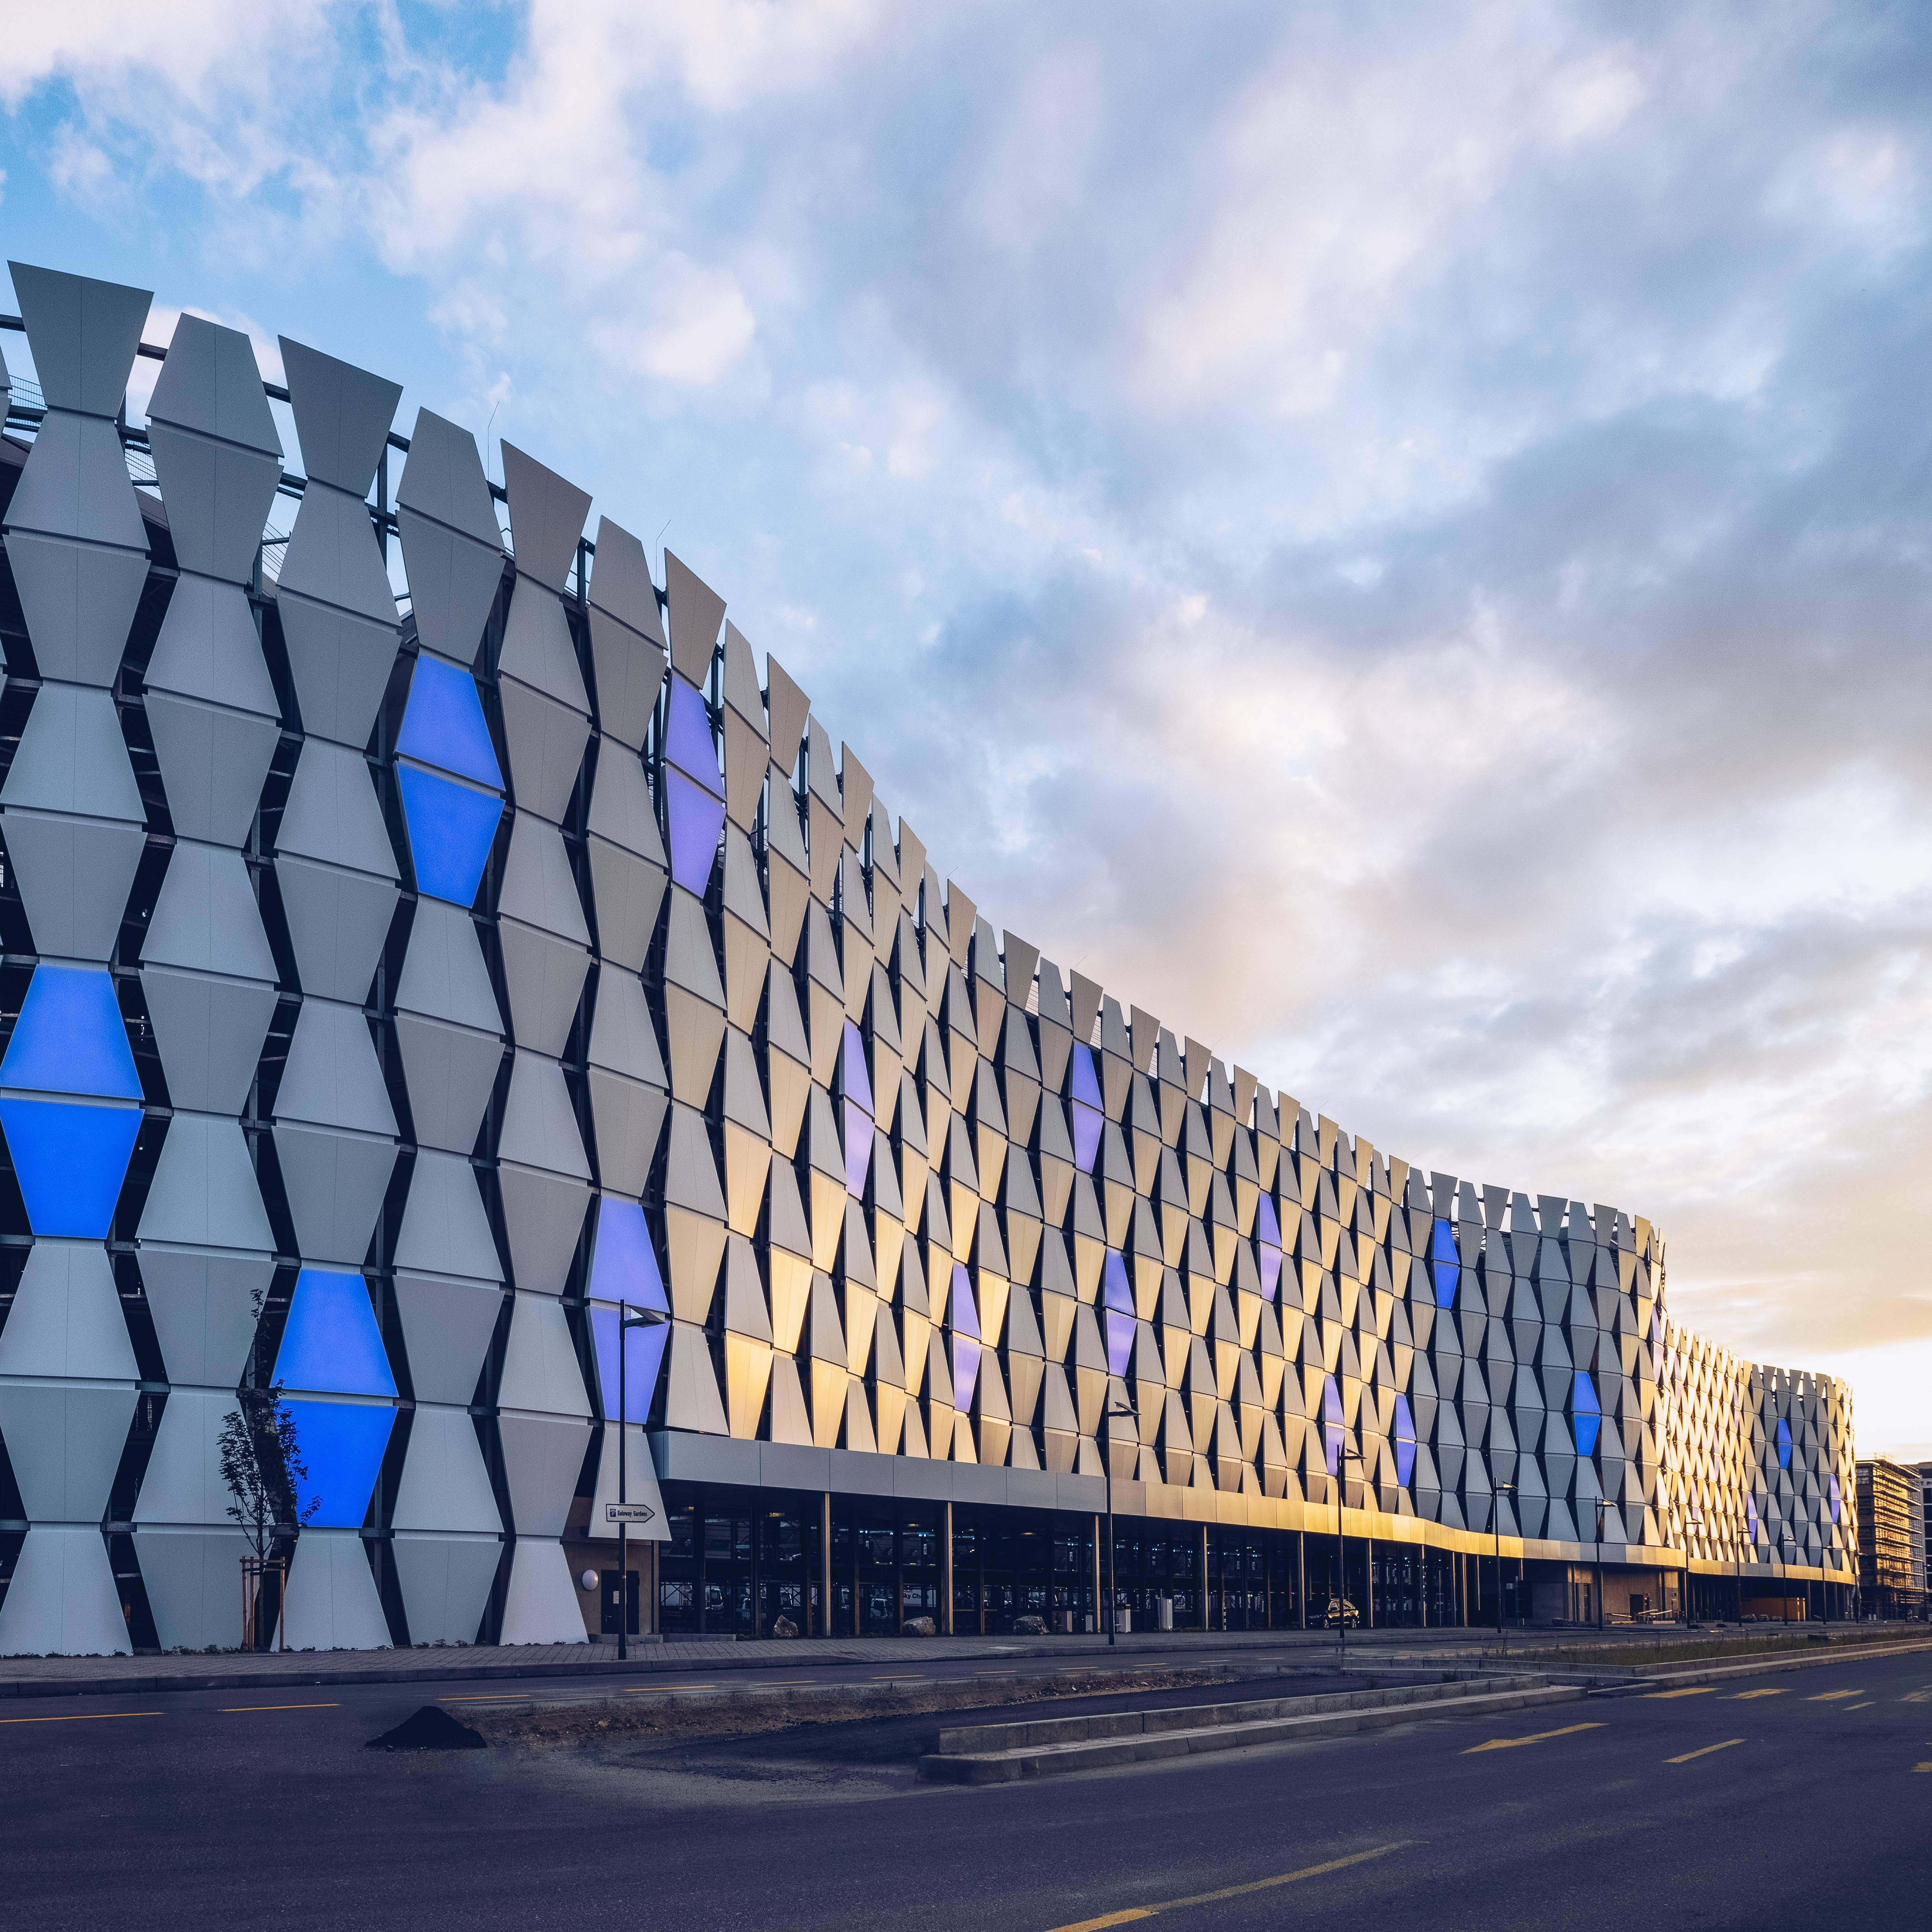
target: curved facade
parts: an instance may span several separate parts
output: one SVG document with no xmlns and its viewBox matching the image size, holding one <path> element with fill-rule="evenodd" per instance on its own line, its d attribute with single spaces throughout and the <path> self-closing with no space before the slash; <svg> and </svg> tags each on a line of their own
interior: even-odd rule
<svg viewBox="0 0 1932 1932">
<path fill-rule="evenodd" d="M 1471 1602 L 1470 1556 L 1496 1550 L 1540 1578 L 1585 1561 L 1737 1580 L 1747 1595 L 1850 1576 L 1856 1543 L 1849 1394 L 1840 1384 L 1744 1364 L 1672 1324 L 1658 1231 L 1619 1209 L 1473 1184 L 1391 1157 L 992 924 L 926 855 L 777 662 L 760 664 L 717 594 L 673 555 L 655 585 L 642 544 L 565 479 L 506 443 L 498 489 L 468 433 L 424 410 L 399 435 L 397 385 L 284 338 L 285 390 L 266 387 L 246 336 L 184 316 L 165 352 L 140 348 L 147 293 L 16 264 L 14 280 L 40 387 L 14 385 L 0 455 L 4 639 L 0 1217 L 0 1653 L 236 1643 L 240 1554 L 215 1446 L 238 1385 L 286 1386 L 308 1468 L 288 1598 L 293 1646 L 581 1640 L 609 1592 L 620 1340 L 628 1350 L 628 1495 L 650 1507 L 646 1619 L 676 1627 L 866 1628 L 886 1538 L 892 1610 L 987 1609 L 989 1552 L 1000 1604 L 1090 1616 L 1104 1468 L 1143 1555 L 1136 1600 L 1247 1619 L 1307 1600 L 1312 1540 L 1340 1526 L 1380 1552 L 1364 1584 L 1430 1621 Z M 122 413 L 136 352 L 162 358 L 144 431 Z M 286 403 L 306 475 L 291 475 L 272 398 Z M 620 1300 L 668 1318 L 620 1337 Z"/>
</svg>

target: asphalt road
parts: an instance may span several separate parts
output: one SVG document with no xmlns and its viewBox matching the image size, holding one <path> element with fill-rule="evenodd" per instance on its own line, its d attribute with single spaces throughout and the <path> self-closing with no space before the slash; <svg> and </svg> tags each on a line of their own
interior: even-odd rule
<svg viewBox="0 0 1932 1932">
<path fill-rule="evenodd" d="M 73 1700 L 0 1723 L 1 1892 L 8 1922 L 61 1929 L 172 1918 L 206 1927 L 584 1928 L 606 1922 L 646 1928 L 925 1927 L 1040 1932 L 1171 1918 L 1177 1932 L 1340 1924 L 1572 1930 L 1658 1922 L 1700 1932 L 1924 1922 L 1932 1878 L 1932 1654 L 1749 1678 L 1724 1689 L 1564 1703 L 1498 1718 L 1421 1720 L 1397 1730 L 996 1788 L 921 1786 L 910 1766 L 924 1720 L 892 1720 L 673 1749 L 386 1755 L 361 1746 L 426 1699 L 400 1686 L 347 1686 L 332 1695 L 190 1694 L 128 1700 Z M 551 1680 L 537 1694 L 578 1700 Z"/>
</svg>

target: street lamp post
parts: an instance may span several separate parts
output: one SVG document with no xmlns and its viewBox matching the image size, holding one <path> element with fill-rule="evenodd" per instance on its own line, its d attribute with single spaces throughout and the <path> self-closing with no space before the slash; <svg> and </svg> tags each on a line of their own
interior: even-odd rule
<svg viewBox="0 0 1932 1932">
<path fill-rule="evenodd" d="M 662 1310 L 643 1309 L 633 1314 L 628 1304 L 619 1304 L 620 1396 L 618 1425 L 619 1584 L 618 1660 L 627 1660 L 630 1588 L 628 1568 L 628 1517 L 626 1513 L 627 1461 L 628 1400 L 627 1396 L 628 1331 L 634 1328 L 663 1325 L 669 1318 Z"/>
<path fill-rule="evenodd" d="M 1348 1600 L 1346 1592 L 1346 1545 L 1342 1510 L 1346 1468 L 1351 1463 L 1362 1468 L 1362 1460 L 1358 1452 L 1346 1446 L 1338 1449 L 1336 1500 L 1339 1581 L 1336 1596 L 1339 1652 L 1338 1670 L 1345 1673 L 1346 1666 L 1346 1639 Z"/>
<path fill-rule="evenodd" d="M 1680 1606 L 1682 1621 L 1688 1630 L 1691 1622 L 1690 1560 L 1688 1547 L 1685 1552 Z M 1684 1518 L 1687 1545 L 1690 1532 L 1701 1528 L 1705 1522 L 1700 1512 L 1694 1508 Z"/>
<path fill-rule="evenodd" d="M 1596 1499 L 1595 1581 L 1598 1615 L 1597 1624 L 1600 1633 L 1606 1628 L 1603 1590 L 1602 1549 L 1606 1510 L 1606 1502 L 1600 1496 Z"/>
<path fill-rule="evenodd" d="M 1500 1546 L 1500 1520 L 1502 1496 L 1515 1493 L 1516 1486 L 1513 1483 L 1499 1482 L 1493 1485 L 1496 1498 L 1492 1527 L 1495 1538 L 1495 1560 L 1496 1586 L 1496 1627 L 1499 1639 L 1504 1636 L 1504 1623 Z"/>
<path fill-rule="evenodd" d="M 1112 1466 L 1112 1435 L 1110 1428 L 1105 1432 L 1103 1454 L 1106 1484 L 1108 1548 L 1108 1601 L 1106 1618 L 1108 1646 L 1115 1646 L 1118 1599 L 1115 1579 L 1114 1535 Z M 1122 1388 L 1111 1390 L 1102 1418 L 1108 1422 L 1119 1417 L 1138 1420 L 1132 1398 Z M 1204 1592 L 1206 1579 L 1202 1580 Z"/>
</svg>

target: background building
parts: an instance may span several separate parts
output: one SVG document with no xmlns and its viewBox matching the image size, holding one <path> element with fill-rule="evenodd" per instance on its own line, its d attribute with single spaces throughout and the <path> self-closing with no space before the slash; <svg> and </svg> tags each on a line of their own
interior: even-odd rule
<svg viewBox="0 0 1932 1932">
<path fill-rule="evenodd" d="M 1882 1456 L 1857 1462 L 1859 1587 L 1862 1612 L 1884 1617 L 1921 1617 L 1925 1613 L 1927 1586 L 1924 1486 L 1920 1470 Z"/>
<path fill-rule="evenodd" d="M 1426 1172 L 1375 1148 L 988 921 L 879 798 L 862 764 L 675 555 L 656 585 L 642 544 L 566 480 L 507 443 L 496 486 L 468 433 L 424 410 L 399 434 L 397 386 L 284 338 L 286 390 L 265 386 L 247 337 L 184 315 L 166 350 L 140 348 L 146 292 L 15 266 L 39 386 L 12 388 L 0 464 L 6 686 L 1 904 L 0 1652 L 234 1643 L 238 1556 L 216 1447 L 238 1386 L 286 1386 L 308 1471 L 290 1585 L 289 1638 L 298 1646 L 577 1640 L 614 1616 L 616 1456 L 649 1508 L 638 1600 L 664 1630 L 892 1630 L 910 1613 L 976 1628 L 1096 1614 L 1106 1480 L 1114 1479 L 1123 1591 L 1138 1614 L 1220 1626 L 1298 1621 L 1342 1587 L 1377 1621 L 1424 1622 L 1594 1613 L 1598 1561 L 1612 1612 L 1834 1607 L 1854 1576 L 1850 1402 L 1840 1383 L 1743 1363 L 1670 1320 L 1661 1234 L 1623 1210 Z M 122 409 L 136 349 L 163 359 L 145 430 Z M 659 1311 L 662 1327 L 620 1331 L 624 1304 Z"/>
</svg>

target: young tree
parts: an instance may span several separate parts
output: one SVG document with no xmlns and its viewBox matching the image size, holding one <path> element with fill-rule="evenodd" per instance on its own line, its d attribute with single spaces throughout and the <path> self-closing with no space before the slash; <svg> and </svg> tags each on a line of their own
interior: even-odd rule
<svg viewBox="0 0 1932 1932">
<path fill-rule="evenodd" d="M 303 1504 L 300 1493 L 309 1474 L 301 1454 L 296 1417 L 284 1399 L 284 1387 L 276 1382 L 238 1391 L 238 1406 L 225 1418 L 218 1443 L 220 1472 L 232 1499 L 226 1511 L 240 1526 L 258 1566 L 266 1565 L 272 1552 L 312 1519 L 320 1502 L 317 1497 Z M 260 1586 L 252 1598 L 253 1641 L 266 1642 L 265 1619 L 272 1630 L 277 1608 Z M 266 1569 L 257 1567 L 257 1578 L 266 1578 Z"/>
<path fill-rule="evenodd" d="M 320 1498 L 299 1504 L 298 1485 L 306 1481 L 308 1472 L 300 1454 L 296 1423 L 278 1384 L 265 1389 L 242 1390 L 238 1397 L 239 1406 L 226 1417 L 218 1442 L 221 1474 L 232 1498 L 226 1511 L 240 1526 L 256 1558 L 266 1560 L 279 1537 L 313 1518 Z"/>
</svg>

